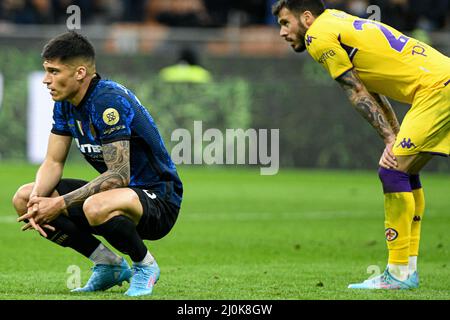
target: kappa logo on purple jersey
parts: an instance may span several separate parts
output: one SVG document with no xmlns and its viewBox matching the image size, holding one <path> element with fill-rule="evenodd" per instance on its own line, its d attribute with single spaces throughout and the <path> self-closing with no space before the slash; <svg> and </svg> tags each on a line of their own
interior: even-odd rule
<svg viewBox="0 0 450 320">
<path fill-rule="evenodd" d="M 411 140 L 409 137 L 407 141 L 405 137 L 397 146 L 397 147 L 401 146 L 404 150 L 405 148 L 409 149 L 417 147 L 416 146 Z"/>
<path fill-rule="evenodd" d="M 306 40 L 305 41 L 308 46 L 311 44 L 313 39 L 317 39 L 316 37 L 307 35 L 306 38 Z"/>
</svg>

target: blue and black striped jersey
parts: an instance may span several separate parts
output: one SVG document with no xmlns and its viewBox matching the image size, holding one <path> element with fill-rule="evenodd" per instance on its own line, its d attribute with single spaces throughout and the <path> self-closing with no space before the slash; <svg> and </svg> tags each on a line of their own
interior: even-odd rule
<svg viewBox="0 0 450 320">
<path fill-rule="evenodd" d="M 80 104 L 75 106 L 66 101 L 55 102 L 53 113 L 54 122 L 51 132 L 55 134 L 72 136 L 84 157 L 100 174 L 107 170 L 103 157 L 101 145 L 116 141 L 130 140 L 130 166 L 131 174 L 129 186 L 147 188 L 163 199 L 180 207 L 182 198 L 183 187 L 175 166 L 165 146 L 161 136 L 153 119 L 148 111 L 131 91 L 116 82 L 102 79 L 98 76 L 92 80 L 88 90 Z"/>
</svg>

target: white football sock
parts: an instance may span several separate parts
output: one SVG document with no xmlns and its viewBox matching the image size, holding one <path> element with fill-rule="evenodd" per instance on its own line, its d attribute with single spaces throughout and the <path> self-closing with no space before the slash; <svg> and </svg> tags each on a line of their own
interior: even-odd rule
<svg viewBox="0 0 450 320">
<path fill-rule="evenodd" d="M 417 256 L 409 256 L 409 274 L 413 274 L 416 270 L 417 272 Z"/>
<path fill-rule="evenodd" d="M 89 258 L 95 264 L 120 265 L 122 261 L 122 257 L 118 255 L 105 246 L 101 243 L 99 245 L 94 251 Z"/>
<path fill-rule="evenodd" d="M 149 251 L 147 251 L 147 253 L 143 260 L 139 262 L 134 262 L 134 264 L 141 266 L 148 266 L 152 264 L 155 260 L 153 256 L 151 255 Z"/>
<path fill-rule="evenodd" d="M 388 264 L 389 273 L 394 276 L 397 280 L 404 281 L 408 278 L 409 274 L 408 267 L 408 265 L 402 265 L 392 264 Z"/>
</svg>

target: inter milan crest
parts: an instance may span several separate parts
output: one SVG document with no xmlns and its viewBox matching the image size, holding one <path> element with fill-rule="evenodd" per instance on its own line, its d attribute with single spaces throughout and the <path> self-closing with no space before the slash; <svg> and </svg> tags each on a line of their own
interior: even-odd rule
<svg viewBox="0 0 450 320">
<path fill-rule="evenodd" d="M 120 116 L 117 110 L 113 108 L 107 108 L 103 113 L 103 121 L 108 125 L 114 125 L 118 123 L 120 119 Z"/>
</svg>

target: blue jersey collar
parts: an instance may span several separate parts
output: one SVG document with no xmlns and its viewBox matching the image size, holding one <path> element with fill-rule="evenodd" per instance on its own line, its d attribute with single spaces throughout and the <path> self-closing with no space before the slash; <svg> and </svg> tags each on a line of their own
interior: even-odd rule
<svg viewBox="0 0 450 320">
<path fill-rule="evenodd" d="M 80 108 L 84 105 L 86 101 L 89 97 L 97 85 L 100 80 L 101 80 L 101 76 L 97 73 L 96 72 L 94 76 L 91 80 L 88 88 L 83 98 L 80 102 L 80 103 L 75 107 Z"/>
</svg>

